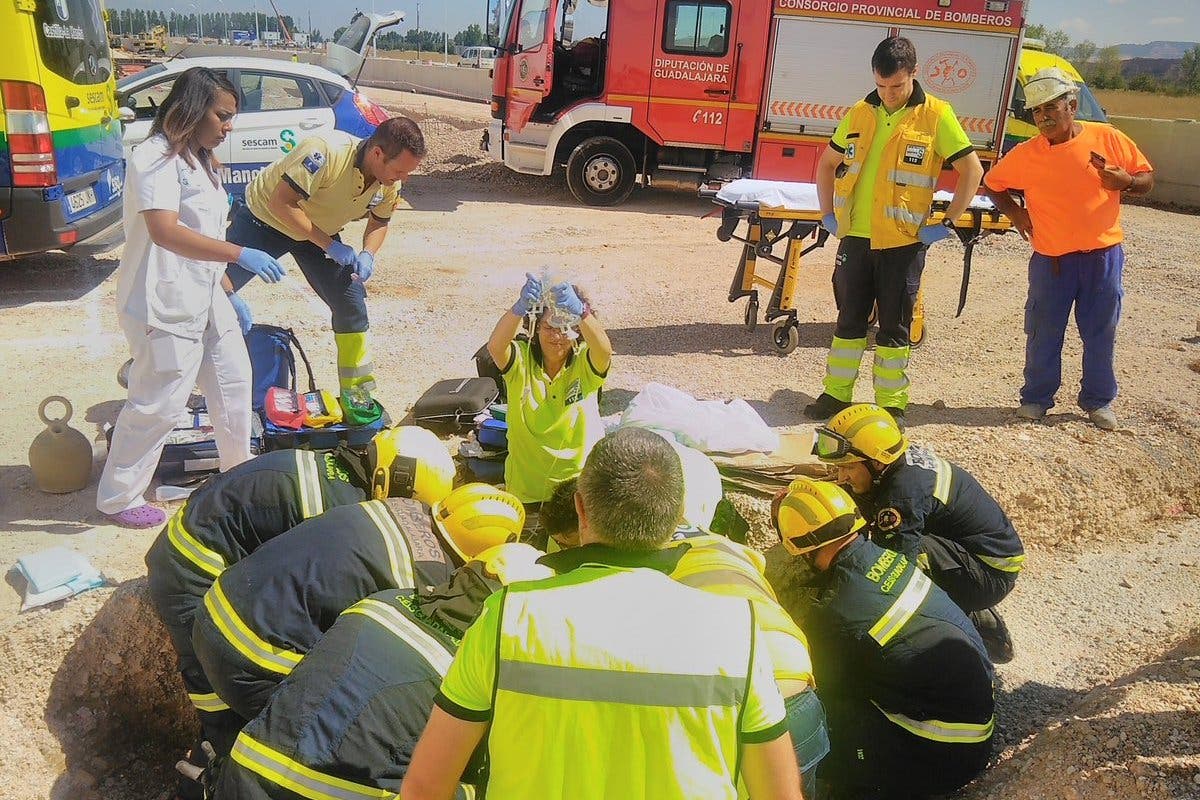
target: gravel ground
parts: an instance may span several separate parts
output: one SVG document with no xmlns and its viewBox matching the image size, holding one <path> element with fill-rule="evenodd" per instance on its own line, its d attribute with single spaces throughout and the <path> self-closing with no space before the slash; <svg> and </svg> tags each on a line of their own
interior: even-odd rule
<svg viewBox="0 0 1200 800">
<path fill-rule="evenodd" d="M 1077 336 L 1068 334 L 1060 403 L 1043 423 L 1020 423 L 1011 416 L 1021 378 L 1026 245 L 1013 236 L 991 238 L 977 248 L 971 298 L 962 317 L 954 318 L 961 256 L 956 244 L 933 248 L 925 280 L 930 335 L 914 357 L 911 435 L 974 473 L 1006 507 L 1030 549 L 1029 566 L 1003 608 L 1019 650 L 1014 662 L 999 668 L 1000 748 L 995 769 L 962 796 L 974 798 L 1200 797 L 1200 732 L 1196 724 L 1200 590 L 1200 454 L 1199 217 L 1134 205 L 1125 210 L 1128 257 L 1118 359 L 1120 431 L 1108 435 L 1093 428 L 1072 404 L 1081 355 Z M 371 89 L 376 100 L 423 123 L 431 153 L 403 193 L 411 208 L 398 215 L 370 286 L 373 336 L 384 404 L 398 416 L 436 379 L 473 374 L 471 358 L 530 270 L 550 269 L 585 285 L 610 332 L 617 354 L 602 411 L 618 411 L 646 381 L 659 380 L 704 398 L 743 396 L 777 429 L 806 429 L 799 409 L 818 392 L 833 316 L 830 247 L 806 258 L 799 284 L 800 347 L 786 359 L 775 355 L 766 325 L 745 331 L 741 306 L 725 302 L 740 245 L 717 242 L 709 205 L 683 194 L 641 190 L 619 209 L 582 209 L 557 180 L 518 176 L 484 160 L 477 143 L 488 118 L 487 106 Z M 162 796 L 188 717 L 163 634 L 145 605 L 142 556 L 155 534 L 105 527 L 93 512 L 94 485 L 72 495 L 48 496 L 34 490 L 25 455 L 40 426 L 35 405 L 48 393 L 66 394 L 75 405 L 74 423 L 103 450 L 100 426 L 114 419 L 123 396 L 113 377 L 126 352 L 112 309 L 118 251 L 93 257 L 53 254 L 0 268 L 0 358 L 8 384 L 0 406 L 0 564 L 56 544 L 84 553 L 115 585 L 43 611 L 19 615 L 16 589 L 0 591 L 0 771 L 8 797 L 126 800 Z M 258 320 L 295 326 L 323 385 L 336 382 L 328 314 L 292 268 L 285 283 L 244 290 Z M 739 495 L 734 502 L 751 521 L 753 543 L 770 549 L 760 501 Z M 794 601 L 794 566 L 784 562 L 771 550 L 772 574 L 786 603 Z M 867 400 L 869 366 L 859 384 Z"/>
</svg>

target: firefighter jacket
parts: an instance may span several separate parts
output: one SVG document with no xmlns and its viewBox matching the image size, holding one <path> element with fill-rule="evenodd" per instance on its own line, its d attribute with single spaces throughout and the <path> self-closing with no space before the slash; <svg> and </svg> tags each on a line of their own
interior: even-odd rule
<svg viewBox="0 0 1200 800">
<path fill-rule="evenodd" d="M 675 534 L 672 544 L 682 540 L 686 549 L 670 576 L 677 581 L 708 592 L 747 599 L 755 603 L 757 621 L 763 633 L 763 642 L 771 656 L 777 681 L 790 680 L 813 684 L 812 665 L 807 643 L 803 633 L 779 603 L 775 593 L 765 576 L 765 558 L 757 551 L 719 535 L 690 530 Z"/>
<path fill-rule="evenodd" d="M 914 91 L 907 104 L 913 108 L 897 124 L 882 152 L 872 193 L 871 226 L 871 249 L 884 249 L 911 245 L 918 241 L 917 232 L 929 214 L 937 181 L 943 162 L 934 145 L 939 122 L 948 104 L 924 92 L 919 83 L 914 82 Z M 842 154 L 843 160 L 835 172 L 834 191 L 834 213 L 840 230 L 849 231 L 854 190 L 877 131 L 877 108 L 882 104 L 877 91 L 853 105 L 849 113 L 847 146 Z"/>
<path fill-rule="evenodd" d="M 436 623 L 409 591 L 388 590 L 371 595 L 347 609 L 290 675 L 279 686 L 267 707 L 241 730 L 229 758 L 218 767 L 212 798 L 218 800 L 293 800 L 297 797 L 326 797 L 347 800 L 382 800 L 396 796 L 417 742 L 431 714 L 439 684 L 457 648 L 461 631 Z M 473 759 L 464 780 L 478 779 L 478 759 Z M 474 786 L 462 785 L 457 797 L 474 798 Z M 476 614 L 489 591 L 474 599 Z"/>
<path fill-rule="evenodd" d="M 895 463 L 885 470 L 876 488 L 869 495 L 854 496 L 868 523 L 871 540 L 883 547 L 905 553 L 910 559 L 917 558 L 921 537 L 932 535 L 956 542 L 990 568 L 1015 576 L 1022 568 L 1025 558 L 1022 542 L 1003 509 L 971 474 L 922 447 L 913 445 Z"/>
<path fill-rule="evenodd" d="M 834 719 L 844 714 L 843 708 L 868 702 L 898 728 L 923 739 L 950 744 L 973 744 L 990 740 L 994 726 L 993 670 L 980 636 L 963 612 L 906 555 L 885 549 L 859 537 L 837 555 L 828 570 L 818 576 L 816 598 L 802 610 L 798 622 L 809 638 L 821 699 Z"/>
<path fill-rule="evenodd" d="M 246 719 L 256 716 L 279 681 L 291 671 L 344 610 L 365 597 L 385 589 L 409 590 L 443 583 L 451 578 L 453 559 L 438 540 L 429 510 L 417 500 L 392 498 L 338 507 L 303 523 L 224 571 L 205 595 L 202 608 L 197 610 L 192 634 L 194 651 L 218 696 Z"/>
</svg>

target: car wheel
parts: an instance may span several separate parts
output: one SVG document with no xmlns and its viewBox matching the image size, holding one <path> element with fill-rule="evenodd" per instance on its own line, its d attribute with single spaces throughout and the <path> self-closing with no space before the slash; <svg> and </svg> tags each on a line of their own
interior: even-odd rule
<svg viewBox="0 0 1200 800">
<path fill-rule="evenodd" d="M 622 203 L 634 189 L 636 177 L 636 167 L 633 156 L 628 147 L 620 141 L 611 137 L 594 137 L 584 141 L 575 148 L 568 159 L 566 173 L 568 186 L 574 196 L 582 203 L 593 206 L 610 206 Z"/>
</svg>

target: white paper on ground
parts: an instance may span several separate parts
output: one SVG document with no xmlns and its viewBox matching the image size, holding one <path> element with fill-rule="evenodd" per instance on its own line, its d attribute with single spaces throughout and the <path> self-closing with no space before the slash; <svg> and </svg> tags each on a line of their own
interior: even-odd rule
<svg viewBox="0 0 1200 800">
<path fill-rule="evenodd" d="M 622 424 L 670 432 L 678 442 L 706 453 L 774 452 L 780 445 L 779 435 L 768 426 L 751 406 L 740 398 L 729 401 L 715 400 L 701 401 L 678 389 L 651 381 L 633 399 L 622 415 Z"/>
</svg>

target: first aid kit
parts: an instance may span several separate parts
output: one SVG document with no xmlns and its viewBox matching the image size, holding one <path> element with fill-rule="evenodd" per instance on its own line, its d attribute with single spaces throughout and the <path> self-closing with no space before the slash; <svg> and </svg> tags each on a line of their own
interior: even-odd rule
<svg viewBox="0 0 1200 800">
<path fill-rule="evenodd" d="M 320 428 L 343 421 L 343 414 L 339 399 L 327 390 L 318 390 L 306 393 L 302 397 L 302 403 L 306 412 L 305 425 L 315 428 Z"/>
<path fill-rule="evenodd" d="M 263 411 L 267 422 L 276 426 L 293 430 L 298 430 L 304 426 L 308 411 L 299 394 L 292 390 L 277 386 L 270 386 L 267 391 Z"/>
</svg>

